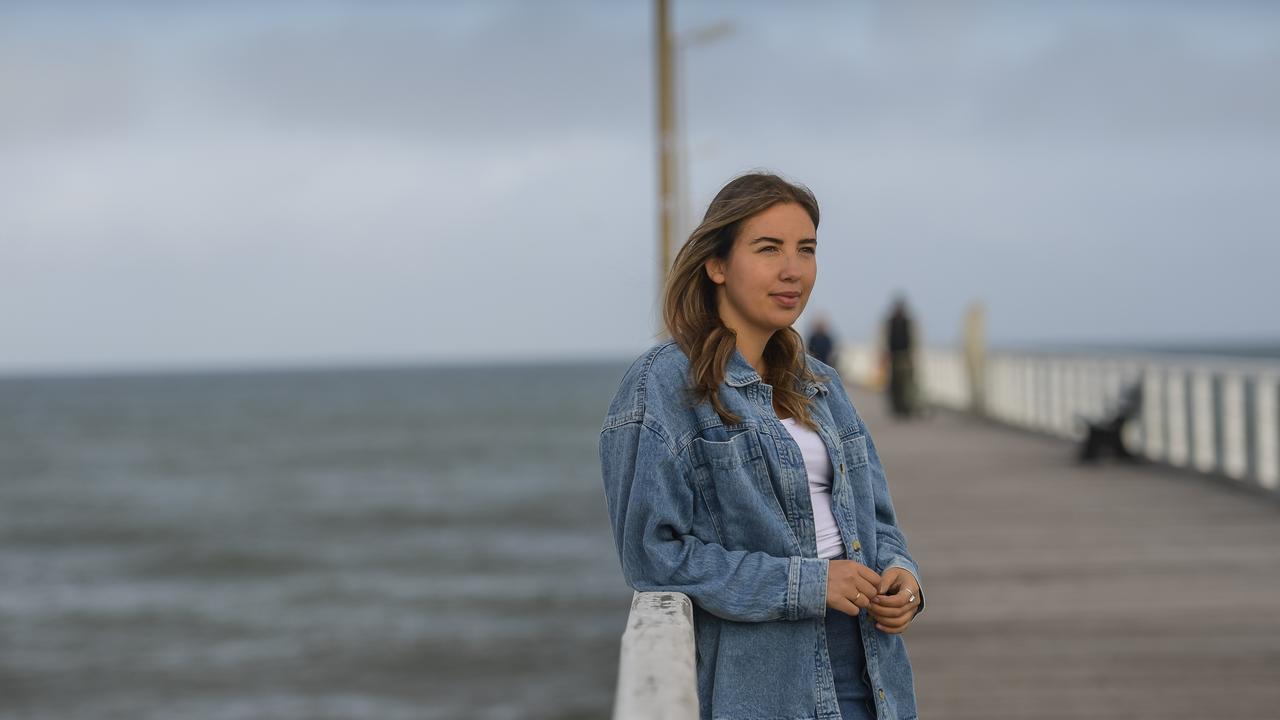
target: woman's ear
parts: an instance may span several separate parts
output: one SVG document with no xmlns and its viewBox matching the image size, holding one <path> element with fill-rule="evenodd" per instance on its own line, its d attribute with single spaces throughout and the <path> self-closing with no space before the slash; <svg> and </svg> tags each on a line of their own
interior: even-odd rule
<svg viewBox="0 0 1280 720">
<path fill-rule="evenodd" d="M 708 277 L 717 285 L 725 283 L 724 260 L 713 256 L 704 262 L 704 267 Z"/>
</svg>

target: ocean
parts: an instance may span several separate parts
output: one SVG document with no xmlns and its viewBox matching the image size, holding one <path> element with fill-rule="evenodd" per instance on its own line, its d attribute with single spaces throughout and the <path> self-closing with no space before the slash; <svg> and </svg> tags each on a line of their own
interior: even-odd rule
<svg viewBox="0 0 1280 720">
<path fill-rule="evenodd" d="M 597 443 L 601 420 L 627 363 L 0 379 L 0 717 L 70 720 L 82 718 L 287 719 L 608 718 L 630 595 L 619 570 L 599 477 Z"/>
</svg>

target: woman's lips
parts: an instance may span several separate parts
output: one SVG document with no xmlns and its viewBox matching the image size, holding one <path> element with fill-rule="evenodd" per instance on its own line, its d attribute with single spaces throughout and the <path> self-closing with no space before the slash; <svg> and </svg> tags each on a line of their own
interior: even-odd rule
<svg viewBox="0 0 1280 720">
<path fill-rule="evenodd" d="M 788 308 L 793 308 L 797 306 L 800 298 L 800 294 L 771 294 L 771 297 L 782 306 Z"/>
</svg>

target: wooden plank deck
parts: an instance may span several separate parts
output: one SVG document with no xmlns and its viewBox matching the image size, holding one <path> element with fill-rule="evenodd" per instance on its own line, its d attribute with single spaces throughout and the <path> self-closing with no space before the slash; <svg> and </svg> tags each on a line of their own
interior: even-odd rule
<svg viewBox="0 0 1280 720">
<path fill-rule="evenodd" d="M 1214 719 L 1223 718 L 1280 719 L 1280 501 L 1218 480 L 1155 466 L 1076 466 L 1070 444 L 948 413 L 900 424 L 886 416 L 883 397 L 852 391 L 884 460 L 899 517 L 922 571 L 928 609 L 905 636 L 916 672 L 920 716 L 926 720 Z"/>
</svg>

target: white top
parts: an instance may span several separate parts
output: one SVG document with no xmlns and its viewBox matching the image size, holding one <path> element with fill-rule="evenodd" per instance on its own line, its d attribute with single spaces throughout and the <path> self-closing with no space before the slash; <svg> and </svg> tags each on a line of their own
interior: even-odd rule
<svg viewBox="0 0 1280 720">
<path fill-rule="evenodd" d="M 831 508 L 832 466 L 823 441 L 816 432 L 800 424 L 793 417 L 780 420 L 796 442 L 800 449 L 807 475 L 815 526 L 818 558 L 827 559 L 839 557 L 844 551 L 842 537 Z"/>
</svg>

